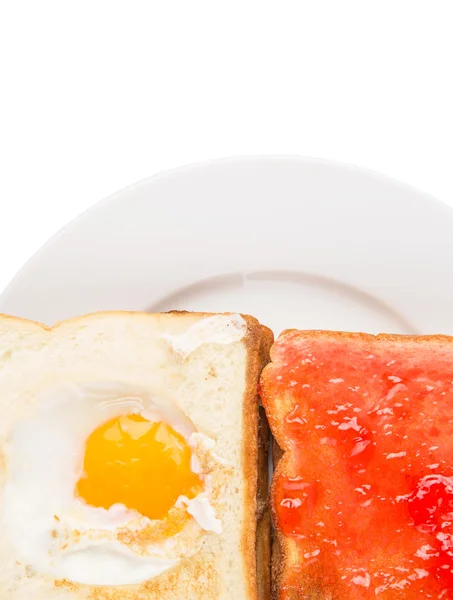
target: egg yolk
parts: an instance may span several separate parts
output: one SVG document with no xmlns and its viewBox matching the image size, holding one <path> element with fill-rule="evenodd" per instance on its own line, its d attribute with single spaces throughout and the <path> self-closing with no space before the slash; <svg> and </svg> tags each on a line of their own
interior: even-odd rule
<svg viewBox="0 0 453 600">
<path fill-rule="evenodd" d="M 107 509 L 113 505 L 119 503 L 151 519 L 162 519 L 174 505 L 179 496 L 183 495 L 190 499 L 202 491 L 202 483 L 200 477 L 191 470 L 192 452 L 185 439 L 170 426 L 162 422 L 151 422 L 139 415 L 131 414 L 114 418 L 97 428 L 87 439 L 84 460 L 84 471 L 76 486 L 76 493 L 90 505 Z"/>
</svg>

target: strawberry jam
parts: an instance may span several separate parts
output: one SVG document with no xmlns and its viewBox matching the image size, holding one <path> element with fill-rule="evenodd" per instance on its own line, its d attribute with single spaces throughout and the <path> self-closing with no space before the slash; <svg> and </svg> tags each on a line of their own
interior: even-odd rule
<svg viewBox="0 0 453 600">
<path fill-rule="evenodd" d="M 262 379 L 263 400 L 274 434 L 285 453 L 276 471 L 272 488 L 272 498 L 277 528 L 286 539 L 287 565 L 279 585 L 281 599 L 330 598 L 337 600 L 375 599 L 386 600 L 413 598 L 453 599 L 453 351 L 433 340 L 403 342 L 384 336 L 379 337 L 338 334 L 290 332 L 281 337 L 274 348 L 273 362 L 266 370 Z"/>
</svg>

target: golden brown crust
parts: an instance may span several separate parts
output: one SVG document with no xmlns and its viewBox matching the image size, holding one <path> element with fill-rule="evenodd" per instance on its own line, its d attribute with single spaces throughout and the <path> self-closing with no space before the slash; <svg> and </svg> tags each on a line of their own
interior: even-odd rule
<svg viewBox="0 0 453 600">
<path fill-rule="evenodd" d="M 343 342 L 348 341 L 356 342 L 389 343 L 400 344 L 410 348 L 415 345 L 438 344 L 451 346 L 453 342 L 453 337 L 441 334 L 416 336 L 416 335 L 354 333 L 318 330 L 304 331 L 290 329 L 282 332 L 270 351 L 271 361 L 263 370 L 261 376 L 261 385 L 264 392 L 264 401 L 266 412 L 274 439 L 273 444 L 273 456 L 275 468 L 273 482 L 281 475 L 288 472 L 287 468 L 290 461 L 290 445 L 282 430 L 282 416 L 285 412 L 285 401 L 291 402 L 290 398 L 286 399 L 282 397 L 276 398 L 271 395 L 266 394 L 267 384 L 271 385 L 273 365 L 278 363 L 278 347 L 280 343 L 291 344 L 292 340 L 317 338 L 322 340 Z M 288 573 L 300 563 L 297 547 L 293 540 L 284 536 L 275 525 L 276 521 L 275 507 L 272 500 L 274 493 L 271 484 L 270 499 L 271 513 L 274 526 L 274 537 L 272 547 L 272 600 L 280 600 L 282 583 Z M 321 587 L 311 590 L 311 597 L 320 599 L 326 597 L 325 592 Z M 291 590 L 286 589 L 286 597 L 290 597 Z M 294 589 L 294 598 L 299 597 Z"/>
<path fill-rule="evenodd" d="M 272 522 L 269 504 L 269 454 L 271 443 L 271 435 L 264 408 L 260 406 L 259 419 L 259 448 L 258 471 L 258 484 L 257 501 L 258 505 L 257 518 L 256 556 L 258 587 L 258 600 L 271 600 L 271 534 Z M 262 326 L 260 375 L 262 370 L 270 359 L 270 350 L 274 341 L 274 334 L 269 328 Z"/>
<path fill-rule="evenodd" d="M 248 326 L 246 341 L 248 359 L 246 383 L 244 398 L 243 418 L 244 428 L 243 437 L 245 441 L 243 451 L 243 474 L 245 486 L 244 501 L 244 516 L 242 539 L 243 556 L 248 582 L 248 599 L 268 600 L 270 592 L 268 586 L 263 580 L 262 585 L 258 585 L 258 559 L 260 563 L 259 573 L 266 572 L 266 566 L 261 563 L 265 558 L 264 551 L 262 558 L 260 554 L 266 543 L 266 525 L 265 521 L 258 528 L 258 495 L 259 491 L 258 478 L 267 477 L 267 463 L 263 460 L 258 470 L 259 401 L 258 390 L 259 377 L 262 369 L 269 359 L 269 353 L 273 340 L 273 333 L 267 328 L 263 326 L 254 318 L 246 315 L 242 315 Z"/>
<path fill-rule="evenodd" d="M 271 596 L 271 518 L 270 511 L 266 510 L 257 523 L 256 549 L 257 565 L 257 591 L 259 600 L 270 600 Z"/>
<path fill-rule="evenodd" d="M 258 470 L 257 493 L 257 522 L 261 517 L 268 509 L 268 464 L 270 441 L 270 432 L 269 428 L 263 407 L 259 407 L 258 449 Z"/>
<path fill-rule="evenodd" d="M 284 563 L 282 559 L 282 543 L 284 543 L 284 537 L 279 532 L 277 528 L 272 529 L 273 536 L 271 550 L 271 594 L 272 600 L 278 600 L 279 592 L 279 583 Z M 283 450 L 280 447 L 275 439 L 272 439 L 272 457 L 274 469 L 274 475 L 279 469 L 279 464 L 284 454 Z M 269 501 L 272 524 L 276 522 L 276 517 L 272 503 Z"/>
<path fill-rule="evenodd" d="M 274 531 L 274 537 L 272 543 L 271 568 L 271 580 L 272 584 L 271 586 L 272 600 L 278 600 L 279 596 L 280 581 L 282 574 L 282 570 L 284 566 L 284 561 L 282 558 L 282 553 L 281 540 L 279 535 Z"/>
<path fill-rule="evenodd" d="M 268 483 L 269 477 L 268 466 L 270 439 L 270 432 L 264 410 L 261 406 L 259 412 L 258 457 L 257 505 L 256 516 L 256 563 L 258 594 L 259 600 L 267 600 L 270 598 L 271 581 L 271 519 L 268 498 Z"/>
</svg>

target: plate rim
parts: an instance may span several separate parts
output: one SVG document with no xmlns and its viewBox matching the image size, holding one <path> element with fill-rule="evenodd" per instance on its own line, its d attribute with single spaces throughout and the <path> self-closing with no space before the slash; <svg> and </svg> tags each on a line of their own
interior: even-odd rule
<svg viewBox="0 0 453 600">
<path fill-rule="evenodd" d="M 433 202 L 453 215 L 453 207 L 431 194 L 397 178 L 392 177 L 370 168 L 336 160 L 297 154 L 245 154 L 241 154 L 187 163 L 159 171 L 149 176 L 140 179 L 133 183 L 123 187 L 109 195 L 96 201 L 93 205 L 82 211 L 67 223 L 61 227 L 26 260 L 6 286 L 0 296 L 0 305 L 4 297 L 14 285 L 16 280 L 33 260 L 39 258 L 39 254 L 52 244 L 56 238 L 65 232 L 67 228 L 71 227 L 79 222 L 123 195 L 143 186 L 147 185 L 157 179 L 169 177 L 195 169 L 212 165 L 251 161 L 288 161 L 301 162 L 307 164 L 323 165 L 343 169 L 368 175 L 373 178 L 390 183 L 423 196 L 427 202 Z"/>
<path fill-rule="evenodd" d="M 435 197 L 409 184 L 367 168 L 322 158 L 309 157 L 292 154 L 265 155 L 243 155 L 226 157 L 192 163 L 158 172 L 151 176 L 142 179 L 113 193 L 82 212 L 76 217 L 61 228 L 29 258 L 8 284 L 0 297 L 0 311 L 10 302 L 10 298 L 14 296 L 16 288 L 32 276 L 32 269 L 42 261 L 42 257 L 57 243 L 64 239 L 67 233 L 91 220 L 117 202 L 123 202 L 128 197 L 161 181 L 174 180 L 191 173 L 218 167 L 236 168 L 246 164 L 299 165 L 303 168 L 314 167 L 321 168 L 351 175 L 357 174 L 367 179 L 411 195 L 429 211 L 435 208 L 436 212 L 441 212 L 448 216 L 453 217 L 453 208 Z"/>
</svg>

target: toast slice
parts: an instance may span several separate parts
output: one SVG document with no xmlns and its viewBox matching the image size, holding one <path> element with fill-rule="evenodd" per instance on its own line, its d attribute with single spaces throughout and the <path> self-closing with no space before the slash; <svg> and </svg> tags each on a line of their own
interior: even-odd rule
<svg viewBox="0 0 453 600">
<path fill-rule="evenodd" d="M 252 317 L 229 314 L 168 313 L 164 314 L 106 312 L 74 318 L 51 327 L 7 316 L 0 316 L 0 598 L 7 600 L 156 600 L 160 599 L 265 600 L 269 597 L 269 518 L 262 495 L 267 473 L 265 425 L 259 426 L 258 378 L 272 342 L 272 333 Z"/>
<path fill-rule="evenodd" d="M 261 379 L 262 399 L 272 432 L 280 448 L 271 490 L 271 507 L 276 533 L 273 555 L 273 595 L 275 599 L 357 600 L 370 599 L 387 600 L 415 598 L 453 598 L 453 338 L 442 336 L 417 337 L 310 331 L 287 331 L 280 336 L 271 350 L 271 363 L 264 369 Z"/>
</svg>

